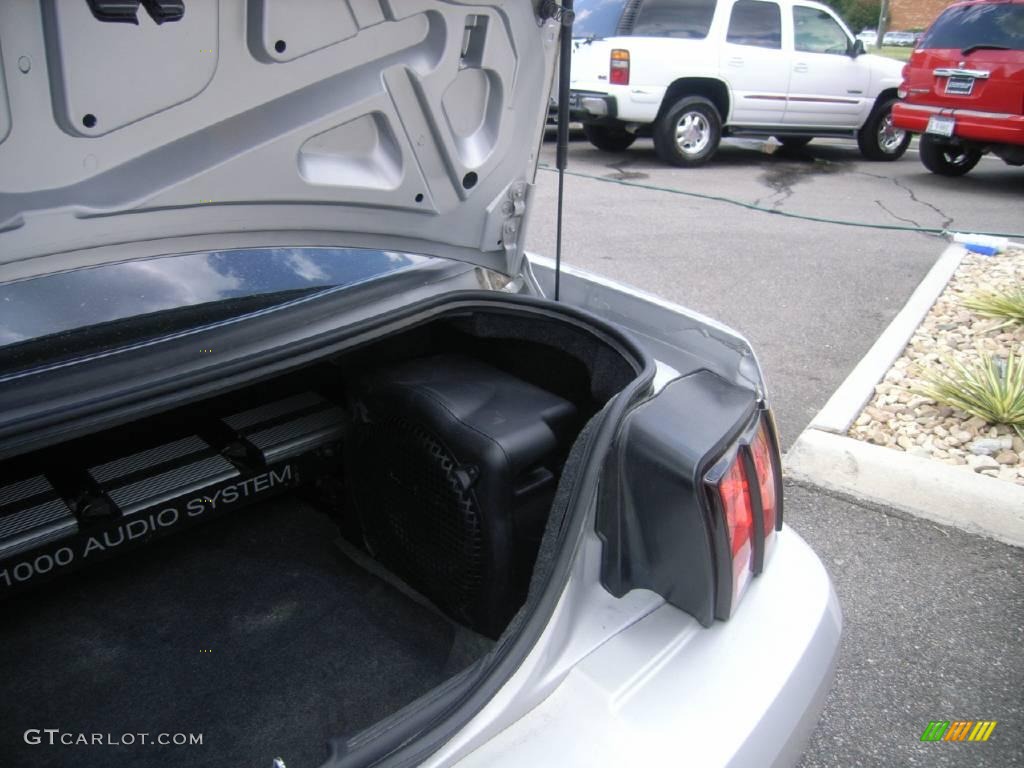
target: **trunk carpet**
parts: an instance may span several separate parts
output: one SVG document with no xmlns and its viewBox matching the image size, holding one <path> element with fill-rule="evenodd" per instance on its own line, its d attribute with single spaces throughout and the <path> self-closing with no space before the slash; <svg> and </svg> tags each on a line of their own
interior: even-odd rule
<svg viewBox="0 0 1024 768">
<path fill-rule="evenodd" d="M 328 754 L 326 740 L 367 727 L 440 683 L 453 671 L 445 668 L 456 631 L 450 623 L 344 557 L 335 545 L 336 531 L 328 519 L 295 499 L 285 498 L 255 506 L 123 556 L 0 605 L 0 762 L 12 766 L 221 766 L 225 768 L 270 768 L 274 757 L 282 757 L 288 768 L 318 767 Z M 123 734 L 202 734 L 202 745 L 180 746 L 136 745 L 53 745 L 26 745 L 24 731 L 58 727 L 66 739 L 101 734 L 104 741 L 127 741 Z"/>
</svg>

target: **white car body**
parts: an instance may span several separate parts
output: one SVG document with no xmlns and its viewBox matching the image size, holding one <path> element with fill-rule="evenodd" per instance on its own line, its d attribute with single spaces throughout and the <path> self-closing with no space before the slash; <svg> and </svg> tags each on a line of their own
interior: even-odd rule
<svg viewBox="0 0 1024 768">
<path fill-rule="evenodd" d="M 877 31 L 872 29 L 866 29 L 858 33 L 856 37 L 859 40 L 863 42 L 866 47 L 875 47 L 878 43 L 878 38 Z"/>
<path fill-rule="evenodd" d="M 916 44 L 917 39 L 914 33 L 901 31 L 892 31 L 886 33 L 883 38 L 883 45 L 889 46 L 912 47 Z"/>
</svg>

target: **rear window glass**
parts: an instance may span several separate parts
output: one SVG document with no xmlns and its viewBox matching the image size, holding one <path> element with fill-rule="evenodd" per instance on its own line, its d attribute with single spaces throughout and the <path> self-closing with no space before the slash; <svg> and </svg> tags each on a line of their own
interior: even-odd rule
<svg viewBox="0 0 1024 768">
<path fill-rule="evenodd" d="M 631 32 L 633 36 L 667 37 L 690 39 L 702 39 L 707 37 L 715 10 L 716 0 L 645 0 L 639 10 Z"/>
<path fill-rule="evenodd" d="M 918 48 L 945 49 L 966 49 L 976 46 L 988 46 L 1016 50 L 1024 50 L 1024 4 L 982 4 L 949 8 L 935 21 L 920 44 Z"/>
<path fill-rule="evenodd" d="M 0 380 L 13 371 L 80 357 L 270 310 L 330 290 L 344 290 L 433 260 L 426 256 L 356 248 L 258 248 L 181 254 L 72 270 L 0 285 Z"/>
<path fill-rule="evenodd" d="M 628 0 L 578 0 L 574 4 L 574 10 L 573 37 L 578 38 L 586 38 L 590 37 L 599 38 L 615 36 L 621 15 Z"/>
<path fill-rule="evenodd" d="M 756 0 L 740 0 L 733 6 L 727 36 L 727 42 L 735 44 L 777 49 L 781 49 L 781 12 L 778 4 Z"/>
</svg>

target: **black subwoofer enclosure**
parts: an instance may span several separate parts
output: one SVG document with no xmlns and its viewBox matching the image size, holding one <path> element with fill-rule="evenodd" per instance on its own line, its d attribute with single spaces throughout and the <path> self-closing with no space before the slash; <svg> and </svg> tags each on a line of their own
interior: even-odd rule
<svg viewBox="0 0 1024 768">
<path fill-rule="evenodd" d="M 413 360 L 366 377 L 355 387 L 355 437 L 351 442 L 350 485 L 367 550 L 453 618 L 483 634 L 496 638 L 524 600 L 532 568 L 561 467 L 579 425 L 577 410 L 571 402 L 491 366 L 463 356 L 444 354 Z"/>
</svg>

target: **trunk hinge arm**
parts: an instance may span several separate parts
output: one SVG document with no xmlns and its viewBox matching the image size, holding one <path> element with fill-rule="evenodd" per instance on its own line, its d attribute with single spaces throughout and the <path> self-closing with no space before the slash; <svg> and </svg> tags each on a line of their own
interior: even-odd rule
<svg viewBox="0 0 1024 768">
<path fill-rule="evenodd" d="M 502 204 L 502 212 L 505 217 L 502 224 L 501 234 L 502 242 L 506 255 L 508 274 L 515 274 L 515 270 L 522 255 L 522 250 L 519 246 L 520 235 L 522 231 L 522 224 L 527 208 L 529 185 L 524 181 L 516 181 L 507 188 L 506 199 Z"/>
</svg>

